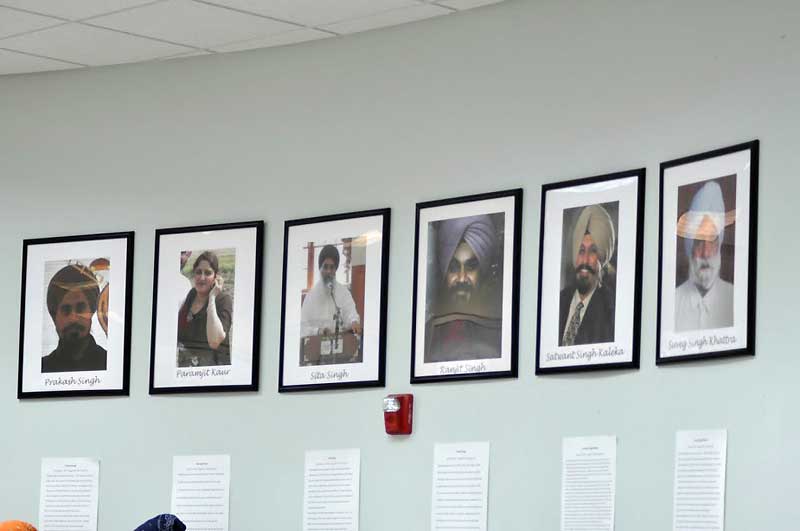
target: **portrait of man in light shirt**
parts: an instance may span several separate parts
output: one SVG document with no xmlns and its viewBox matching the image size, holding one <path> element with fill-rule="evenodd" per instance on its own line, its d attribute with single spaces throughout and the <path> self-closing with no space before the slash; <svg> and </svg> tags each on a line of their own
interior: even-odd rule
<svg viewBox="0 0 800 531">
<path fill-rule="evenodd" d="M 332 334 L 336 329 L 337 315 L 341 324 L 341 331 L 352 331 L 360 335 L 362 329 L 361 322 L 353 297 L 349 288 L 336 279 L 336 272 L 339 267 L 340 254 L 334 245 L 324 245 L 318 257 L 319 278 L 306 296 L 301 306 L 301 337 Z"/>
<path fill-rule="evenodd" d="M 678 261 L 682 261 L 681 252 L 688 261 L 688 278 L 678 282 L 675 295 L 675 330 L 679 332 L 722 328 L 734 326 L 734 284 L 720 276 L 723 266 L 723 250 L 728 253 L 732 264 L 734 246 L 726 236 L 726 229 L 735 223 L 735 209 L 726 210 L 722 187 L 717 180 L 710 180 L 702 184 L 693 194 L 688 210 L 680 215 L 677 223 L 678 247 Z"/>
</svg>

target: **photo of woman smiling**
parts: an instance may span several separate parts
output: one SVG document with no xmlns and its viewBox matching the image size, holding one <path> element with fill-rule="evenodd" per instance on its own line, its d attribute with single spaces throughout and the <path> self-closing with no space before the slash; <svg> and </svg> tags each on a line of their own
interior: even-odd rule
<svg viewBox="0 0 800 531">
<path fill-rule="evenodd" d="M 191 267 L 191 279 L 192 287 L 186 296 L 178 314 L 178 342 L 177 367 L 219 366 L 231 365 L 230 349 L 233 301 L 223 272 L 229 272 L 231 283 L 234 269 L 235 255 L 232 249 L 214 251 L 208 250 L 198 253 Z"/>
</svg>

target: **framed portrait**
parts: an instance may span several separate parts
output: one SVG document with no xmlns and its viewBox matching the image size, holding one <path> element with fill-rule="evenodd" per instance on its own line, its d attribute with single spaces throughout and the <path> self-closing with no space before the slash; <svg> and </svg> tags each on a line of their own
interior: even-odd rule
<svg viewBox="0 0 800 531">
<path fill-rule="evenodd" d="M 503 377 L 516 377 L 518 372 L 519 275 L 522 202 L 522 189 L 505 191 L 420 203 L 416 207 L 416 224 L 412 322 L 411 383 Z"/>
<path fill-rule="evenodd" d="M 662 163 L 660 167 L 660 217 L 658 306 L 656 364 L 734 355 L 754 355 L 755 336 L 757 205 L 759 141 L 750 142 Z"/>
<path fill-rule="evenodd" d="M 18 385 L 18 398 L 32 398 L 80 396 L 129 395 L 131 297 L 134 232 L 100 234 L 23 240 Z"/>
<path fill-rule="evenodd" d="M 643 221 L 645 182 L 645 168 L 542 186 L 536 366 L 536 374 L 606 369 L 639 368 Z"/>
<path fill-rule="evenodd" d="M 390 209 L 382 209 L 286 221 L 284 236 L 283 279 L 279 380 L 279 392 L 343 388 L 381 386 L 385 385 L 385 325 L 386 321 L 390 224 Z"/>
<path fill-rule="evenodd" d="M 259 374 L 260 318 L 264 221 L 247 222 L 178 228 L 157 229 L 155 239 L 150 378 L 150 394 L 237 391 L 257 391 Z"/>
</svg>

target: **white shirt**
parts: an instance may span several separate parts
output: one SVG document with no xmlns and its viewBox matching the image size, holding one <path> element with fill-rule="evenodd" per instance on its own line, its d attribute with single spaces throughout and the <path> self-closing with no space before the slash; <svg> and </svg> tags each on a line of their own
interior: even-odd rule
<svg viewBox="0 0 800 531">
<path fill-rule="evenodd" d="M 675 302 L 675 331 L 679 332 L 686 331 L 723 328 L 733 326 L 733 301 L 734 295 L 733 284 L 718 278 L 704 297 L 691 279 L 687 280 L 676 289 Z"/>
<path fill-rule="evenodd" d="M 333 293 L 336 303 L 332 300 L 329 288 L 320 280 L 312 288 L 307 294 L 303 302 L 301 310 L 301 337 L 318 335 L 322 329 L 327 328 L 331 331 L 335 330 L 334 318 L 337 304 L 341 310 L 342 325 L 347 328 L 360 321 L 353 298 L 348 288 L 337 282 L 333 283 L 334 289 Z"/>
</svg>

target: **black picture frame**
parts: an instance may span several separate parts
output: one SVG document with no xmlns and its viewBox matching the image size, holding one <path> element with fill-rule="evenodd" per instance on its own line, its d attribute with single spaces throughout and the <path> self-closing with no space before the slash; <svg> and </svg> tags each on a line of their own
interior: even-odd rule
<svg viewBox="0 0 800 531">
<path fill-rule="evenodd" d="M 737 144 L 667 161 L 660 164 L 659 194 L 658 288 L 656 334 L 656 364 L 660 365 L 732 357 L 755 357 L 757 252 L 759 156 L 760 141 L 756 139 Z M 719 171 L 703 176 L 708 178 L 691 181 L 697 183 L 719 180 L 733 176 L 738 179 L 745 175 L 747 179 L 746 192 L 747 196 L 743 199 L 739 196 L 738 183 L 736 187 L 736 205 L 746 204 L 748 208 L 748 218 L 742 225 L 737 218 L 735 225 L 747 228 L 748 245 L 746 249 L 735 249 L 735 256 L 746 256 L 734 260 L 734 268 L 747 265 L 744 311 L 746 316 L 746 324 L 743 328 L 745 339 L 745 346 L 729 349 L 713 350 L 683 355 L 665 355 L 662 351 L 662 342 L 669 332 L 664 330 L 663 319 L 666 315 L 664 308 L 664 276 L 667 270 L 665 262 L 665 231 L 674 224 L 667 221 L 666 216 L 675 212 L 665 213 L 665 194 L 673 192 L 674 183 L 668 181 L 670 177 L 668 173 L 689 165 L 700 163 L 712 164 L 715 160 L 724 166 L 725 157 L 747 152 L 749 171 L 742 174 L 719 175 Z M 734 171 L 731 166 L 724 174 Z M 737 305 L 734 301 L 734 314 Z"/>
<path fill-rule="evenodd" d="M 330 390 L 335 390 L 385 386 L 386 360 L 386 327 L 388 303 L 389 260 L 391 222 L 391 208 L 381 208 L 353 212 L 325 215 L 285 221 L 282 272 L 282 293 L 278 388 L 279 393 Z M 370 328 L 377 327 L 377 337 L 375 357 L 370 363 L 377 362 L 376 371 L 366 377 L 343 378 L 337 381 L 324 381 L 329 378 L 319 378 L 320 382 L 311 384 L 309 380 L 295 376 L 287 377 L 286 371 L 289 366 L 287 359 L 287 313 L 289 272 L 291 265 L 289 256 L 293 230 L 305 227 L 341 222 L 362 220 L 376 217 L 380 218 L 381 243 L 379 248 L 380 262 L 380 279 L 377 323 L 370 318 Z M 367 334 L 366 330 L 367 324 L 362 313 L 361 318 L 365 331 L 362 335 L 361 349 L 362 361 L 366 361 L 370 357 L 363 345 L 363 337 Z M 300 379 L 302 383 L 288 381 L 295 378 Z M 336 367 L 336 365 L 317 365 L 323 367 Z M 362 300 L 362 307 L 367 301 Z M 364 293 L 365 300 L 368 295 Z"/>
<path fill-rule="evenodd" d="M 21 284 L 17 399 L 111 396 L 128 396 L 130 388 L 130 366 L 131 316 L 133 275 L 134 231 L 27 239 L 23 240 Z M 121 381 L 119 386 L 112 388 L 45 391 L 25 391 L 25 368 L 26 309 L 32 306 L 32 301 L 27 300 L 28 288 L 31 279 L 28 278 L 28 270 L 30 263 L 30 253 L 34 247 L 76 243 L 112 241 L 121 239 L 125 252 L 125 270 L 123 274 L 125 279 L 125 291 L 122 305 L 124 309 L 123 323 L 121 363 Z"/>
<path fill-rule="evenodd" d="M 646 181 L 646 167 L 624 171 L 553 183 L 543 184 L 541 195 L 537 311 L 535 374 L 540 375 L 611 370 L 640 369 L 641 312 L 642 296 L 644 221 Z M 628 280 L 632 288 L 632 299 L 626 303 L 631 307 L 630 324 L 615 322 L 615 330 L 631 328 L 631 343 L 622 346 L 630 349 L 630 361 L 570 364 L 545 367 L 542 362 L 543 273 L 545 269 L 545 262 L 548 258 L 545 246 L 547 228 L 546 219 L 548 206 L 547 199 L 550 192 L 573 189 L 598 184 L 606 184 L 634 178 L 636 185 L 635 197 L 629 199 L 628 203 L 636 207 L 635 218 L 623 220 L 618 212 L 617 229 L 624 224 L 635 227 L 635 234 L 632 242 L 635 247 L 632 260 L 633 278 Z M 572 206 L 570 209 L 584 208 L 593 204 L 582 201 L 581 205 Z M 615 253 L 619 254 L 619 244 L 617 240 Z M 588 343 L 586 348 L 590 348 L 592 344 Z M 562 216 L 565 209 L 560 209 Z M 555 315 L 560 311 L 556 309 Z"/>
<path fill-rule="evenodd" d="M 151 333 L 150 354 L 149 395 L 168 394 L 216 393 L 237 392 L 256 392 L 259 388 L 260 363 L 261 317 L 263 268 L 264 220 L 156 229 L 155 234 Z M 249 365 L 250 381 L 236 384 L 204 385 L 173 385 L 169 386 L 157 385 L 156 378 L 158 321 L 160 263 L 162 250 L 162 238 L 170 236 L 189 236 L 199 234 L 219 233 L 221 231 L 255 231 L 252 243 L 252 294 L 245 294 L 251 297 L 252 308 L 250 313 L 252 321 L 252 339 L 250 343 L 251 361 Z M 238 315 L 234 315 L 234 322 L 238 319 Z M 248 242 L 242 245 L 249 246 Z"/>
<path fill-rule="evenodd" d="M 475 194 L 451 198 L 421 202 L 416 204 L 412 304 L 410 383 L 416 384 L 518 377 L 519 323 L 519 300 L 523 189 L 518 188 L 494 192 Z M 417 344 L 419 311 L 426 306 L 420 302 L 420 274 L 426 275 L 426 284 L 428 271 L 420 273 L 421 216 L 425 210 L 458 206 L 485 201 L 510 199 L 512 204 L 507 212 L 513 212 L 512 235 L 511 239 L 512 247 L 508 254 L 503 246 L 504 262 L 509 259 L 511 281 L 509 290 L 502 290 L 503 301 L 507 296 L 510 300 L 510 315 L 502 315 L 502 321 L 508 320 L 510 331 L 510 339 L 508 349 L 508 369 L 468 372 L 458 372 L 447 374 L 423 375 L 417 373 L 417 362 L 420 349 Z M 427 248 L 424 252 L 427 261 Z M 501 353 L 501 359 L 507 358 Z"/>
</svg>

